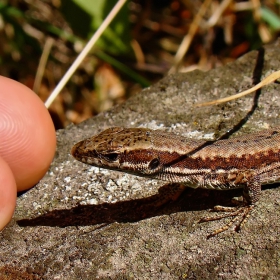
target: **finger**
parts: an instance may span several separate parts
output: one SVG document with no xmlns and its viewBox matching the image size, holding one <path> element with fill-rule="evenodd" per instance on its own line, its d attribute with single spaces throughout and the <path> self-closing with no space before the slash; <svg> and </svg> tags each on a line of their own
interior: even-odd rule
<svg viewBox="0 0 280 280">
<path fill-rule="evenodd" d="M 13 174 L 7 163 L 0 157 L 0 171 L 1 169 L 0 176 L 0 231 L 6 226 L 12 217 L 15 208 L 16 202 L 16 190 L 17 192 L 16 183 Z"/>
<path fill-rule="evenodd" d="M 54 156 L 56 142 L 54 126 L 47 110 L 42 102 L 39 98 L 33 91 L 21 84 L 10 79 L 0 76 L 0 137 L 1 141 L 0 150 L 0 155 L 9 165 L 14 175 L 18 190 L 23 190 L 31 187 L 39 181 L 45 174 Z"/>
</svg>

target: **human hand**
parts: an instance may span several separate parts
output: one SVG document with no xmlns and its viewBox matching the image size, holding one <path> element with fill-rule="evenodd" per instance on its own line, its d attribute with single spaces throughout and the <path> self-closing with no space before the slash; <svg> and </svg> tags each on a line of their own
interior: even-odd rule
<svg viewBox="0 0 280 280">
<path fill-rule="evenodd" d="M 28 189 L 35 185 L 44 175 L 48 169 L 54 155 L 56 144 L 55 130 L 49 114 L 43 103 L 37 95 L 31 90 L 25 86 L 13 80 L 0 76 L 0 230 L 3 229 L 10 220 L 13 214 L 16 203 L 16 192 Z"/>
</svg>

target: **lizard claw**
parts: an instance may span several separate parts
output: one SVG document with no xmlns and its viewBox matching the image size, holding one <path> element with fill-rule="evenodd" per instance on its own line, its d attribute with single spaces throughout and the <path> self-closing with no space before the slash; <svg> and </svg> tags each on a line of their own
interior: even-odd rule
<svg viewBox="0 0 280 280">
<path fill-rule="evenodd" d="M 234 230 L 238 232 L 244 225 L 247 221 L 250 214 L 250 213 L 254 207 L 254 205 L 244 205 L 246 206 L 236 207 L 230 207 L 216 206 L 214 207 L 214 211 L 223 212 L 228 212 L 227 214 L 221 215 L 214 217 L 204 217 L 199 220 L 199 223 L 212 221 L 217 220 L 218 220 L 229 217 L 233 217 L 230 222 L 229 222 L 220 228 L 219 228 L 215 230 L 207 236 L 207 239 L 227 230 L 234 224 L 237 223 L 237 224 Z M 240 217 L 240 221 L 238 223 L 238 221 Z"/>
</svg>

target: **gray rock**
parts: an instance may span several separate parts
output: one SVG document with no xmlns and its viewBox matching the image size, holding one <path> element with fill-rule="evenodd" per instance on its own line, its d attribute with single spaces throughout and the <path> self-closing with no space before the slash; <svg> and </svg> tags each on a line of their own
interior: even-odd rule
<svg viewBox="0 0 280 280">
<path fill-rule="evenodd" d="M 207 210 L 217 204 L 229 205 L 232 197 L 241 195 L 241 189 L 227 192 L 196 189 L 187 189 L 176 202 L 171 202 L 161 207 L 151 207 L 151 202 L 158 197 L 158 190 L 167 192 L 170 187 L 162 187 L 165 183 L 85 165 L 73 159 L 69 152 L 74 143 L 95 134 L 111 126 L 144 127 L 169 131 L 195 138 L 212 139 L 226 135 L 236 135 L 264 129 L 277 125 L 279 121 L 280 101 L 280 84 L 273 83 L 263 88 L 259 92 L 225 104 L 194 109 L 194 104 L 231 95 L 249 88 L 255 83 L 272 73 L 280 69 L 280 39 L 277 42 L 258 51 L 253 51 L 232 63 L 205 73 L 199 71 L 168 76 L 153 86 L 132 97 L 127 102 L 82 123 L 57 132 L 58 145 L 56 156 L 46 176 L 32 189 L 18 198 L 17 207 L 13 220 L 0 235 L 0 276 L 10 279 L 279 279 L 280 271 L 279 219 L 280 211 L 280 189 L 277 185 L 264 187 L 260 201 L 242 231 L 236 234 L 233 228 L 210 239 L 205 238 L 208 234 L 225 224 L 225 220 L 199 224 L 199 218 L 210 215 Z"/>
</svg>

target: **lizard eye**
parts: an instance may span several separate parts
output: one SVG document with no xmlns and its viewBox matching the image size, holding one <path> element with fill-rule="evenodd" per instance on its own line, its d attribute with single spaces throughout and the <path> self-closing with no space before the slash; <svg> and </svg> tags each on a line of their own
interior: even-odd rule
<svg viewBox="0 0 280 280">
<path fill-rule="evenodd" d="M 152 170 L 156 169 L 160 164 L 160 162 L 158 158 L 154 158 L 149 164 L 149 169 Z"/>
<path fill-rule="evenodd" d="M 112 162 L 117 160 L 118 158 L 118 153 L 110 153 L 106 154 L 103 154 L 103 156 L 106 160 L 111 161 L 112 161 Z"/>
</svg>

